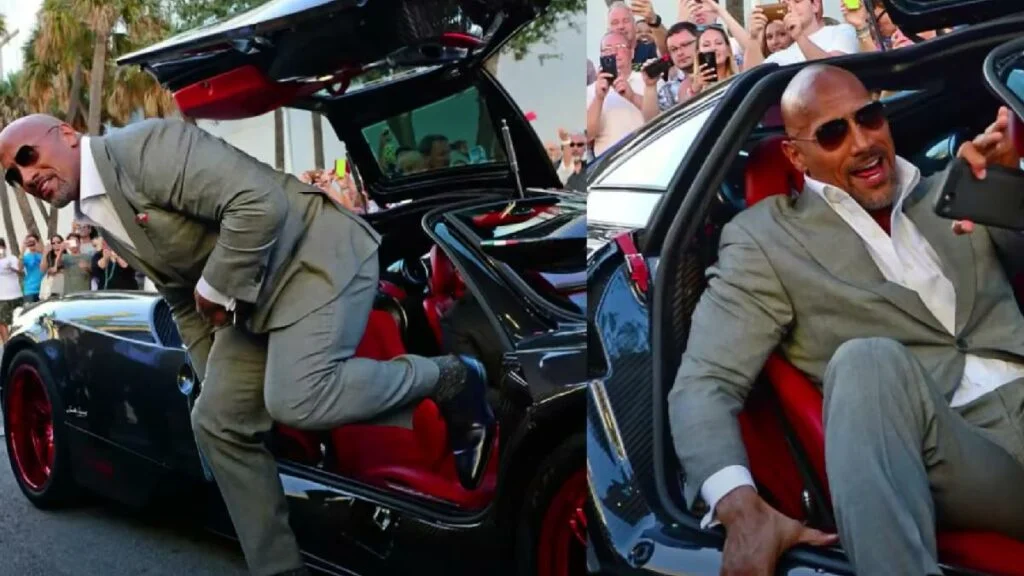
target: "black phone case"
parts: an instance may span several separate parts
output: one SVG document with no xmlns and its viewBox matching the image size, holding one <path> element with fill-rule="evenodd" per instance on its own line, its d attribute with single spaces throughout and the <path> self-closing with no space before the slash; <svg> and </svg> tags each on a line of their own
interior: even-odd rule
<svg viewBox="0 0 1024 576">
<path fill-rule="evenodd" d="M 998 166 L 991 166 L 986 169 L 986 176 L 984 180 L 977 180 L 970 170 L 969 166 L 963 159 L 955 159 L 953 164 L 947 172 L 934 208 L 938 216 L 953 220 L 968 220 L 982 225 L 1014 230 L 1024 230 L 1024 171 Z"/>
<path fill-rule="evenodd" d="M 716 72 L 712 82 L 717 82 L 718 80 L 715 54 L 710 52 L 698 52 L 698 73 L 700 73 L 700 69 L 706 65 Z"/>
<path fill-rule="evenodd" d="M 612 74 L 613 77 L 617 77 L 618 72 L 617 67 L 617 62 L 615 56 L 601 56 L 600 61 L 601 72 L 606 73 Z"/>
</svg>

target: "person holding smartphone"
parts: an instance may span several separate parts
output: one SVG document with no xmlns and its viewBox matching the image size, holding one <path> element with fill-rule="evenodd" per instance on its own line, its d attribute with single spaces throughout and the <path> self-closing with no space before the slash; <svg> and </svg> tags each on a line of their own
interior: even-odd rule
<svg viewBox="0 0 1024 576">
<path fill-rule="evenodd" d="M 668 29 L 666 40 L 668 51 L 668 63 L 670 67 L 665 73 L 665 79 L 661 75 L 654 67 L 660 60 L 649 60 L 642 69 L 645 86 L 642 105 L 642 110 L 645 121 L 649 121 L 660 113 L 687 99 L 688 79 L 696 58 L 698 31 L 697 25 L 684 21 L 675 24 Z"/>
<path fill-rule="evenodd" d="M 38 302 L 44 274 L 40 265 L 43 257 L 39 245 L 39 238 L 35 233 L 31 233 L 26 236 L 22 246 L 22 255 L 19 261 L 19 272 L 23 274 L 23 288 L 24 302 L 29 303 Z"/>
<path fill-rule="evenodd" d="M 643 72 L 633 72 L 631 66 L 631 46 L 626 38 L 620 33 L 613 31 L 605 34 L 601 43 L 601 53 L 600 68 L 597 81 L 587 88 L 587 135 L 594 135 L 594 155 L 599 155 L 619 140 L 644 124 L 642 109 L 644 86 Z"/>
<path fill-rule="evenodd" d="M 832 26 L 825 25 L 822 8 L 822 0 L 784 0 L 786 11 L 782 21 L 793 42 L 789 47 L 771 54 L 766 57 L 762 54 L 760 48 L 746 50 L 744 70 L 765 62 L 785 65 L 861 52 L 856 29 L 849 24 L 844 23 Z M 755 6 L 751 15 L 750 34 L 760 38 L 768 24 L 768 17 L 761 6 Z"/>
<path fill-rule="evenodd" d="M 698 52 L 688 94 L 691 98 L 699 94 L 705 89 L 738 73 L 727 35 L 721 27 L 713 26 L 703 30 L 698 39 Z"/>
</svg>

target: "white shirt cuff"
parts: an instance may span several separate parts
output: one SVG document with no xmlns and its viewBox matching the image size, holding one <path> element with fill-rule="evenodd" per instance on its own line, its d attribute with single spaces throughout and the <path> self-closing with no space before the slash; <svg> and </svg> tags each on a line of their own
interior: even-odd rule
<svg viewBox="0 0 1024 576">
<path fill-rule="evenodd" d="M 709 510 L 701 521 L 701 528 L 706 529 L 714 527 L 720 524 L 715 515 L 715 511 L 718 501 L 737 488 L 744 486 L 750 486 L 756 489 L 751 475 L 748 469 L 741 465 L 730 465 L 713 474 L 705 481 L 700 490 L 702 499 L 708 504 Z"/>
<path fill-rule="evenodd" d="M 211 302 L 221 305 L 228 311 L 234 311 L 235 307 L 235 299 L 222 294 L 210 285 L 201 277 L 196 287 L 199 294 Z"/>
</svg>

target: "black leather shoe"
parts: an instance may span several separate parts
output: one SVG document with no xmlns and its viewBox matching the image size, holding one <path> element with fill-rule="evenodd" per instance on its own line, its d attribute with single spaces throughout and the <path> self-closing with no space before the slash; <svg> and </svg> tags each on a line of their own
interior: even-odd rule
<svg viewBox="0 0 1024 576">
<path fill-rule="evenodd" d="M 479 486 L 489 461 L 496 432 L 496 420 L 487 401 L 487 381 L 486 368 L 477 360 L 467 356 L 460 356 L 459 360 L 465 365 L 467 374 L 465 383 L 461 390 L 448 399 L 438 403 L 439 410 L 446 421 L 449 445 L 453 453 L 457 475 L 462 486 L 468 490 L 474 490 Z"/>
<path fill-rule="evenodd" d="M 310 576 L 309 570 L 304 567 L 278 573 L 273 576 Z"/>
</svg>

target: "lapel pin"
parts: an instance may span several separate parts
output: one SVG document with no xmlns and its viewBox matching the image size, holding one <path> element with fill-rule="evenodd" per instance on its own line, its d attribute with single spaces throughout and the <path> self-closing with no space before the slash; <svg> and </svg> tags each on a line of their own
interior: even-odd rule
<svg viewBox="0 0 1024 576">
<path fill-rule="evenodd" d="M 137 224 L 141 226 L 145 226 L 148 222 L 149 218 L 147 213 L 138 213 L 135 218 Z"/>
</svg>

